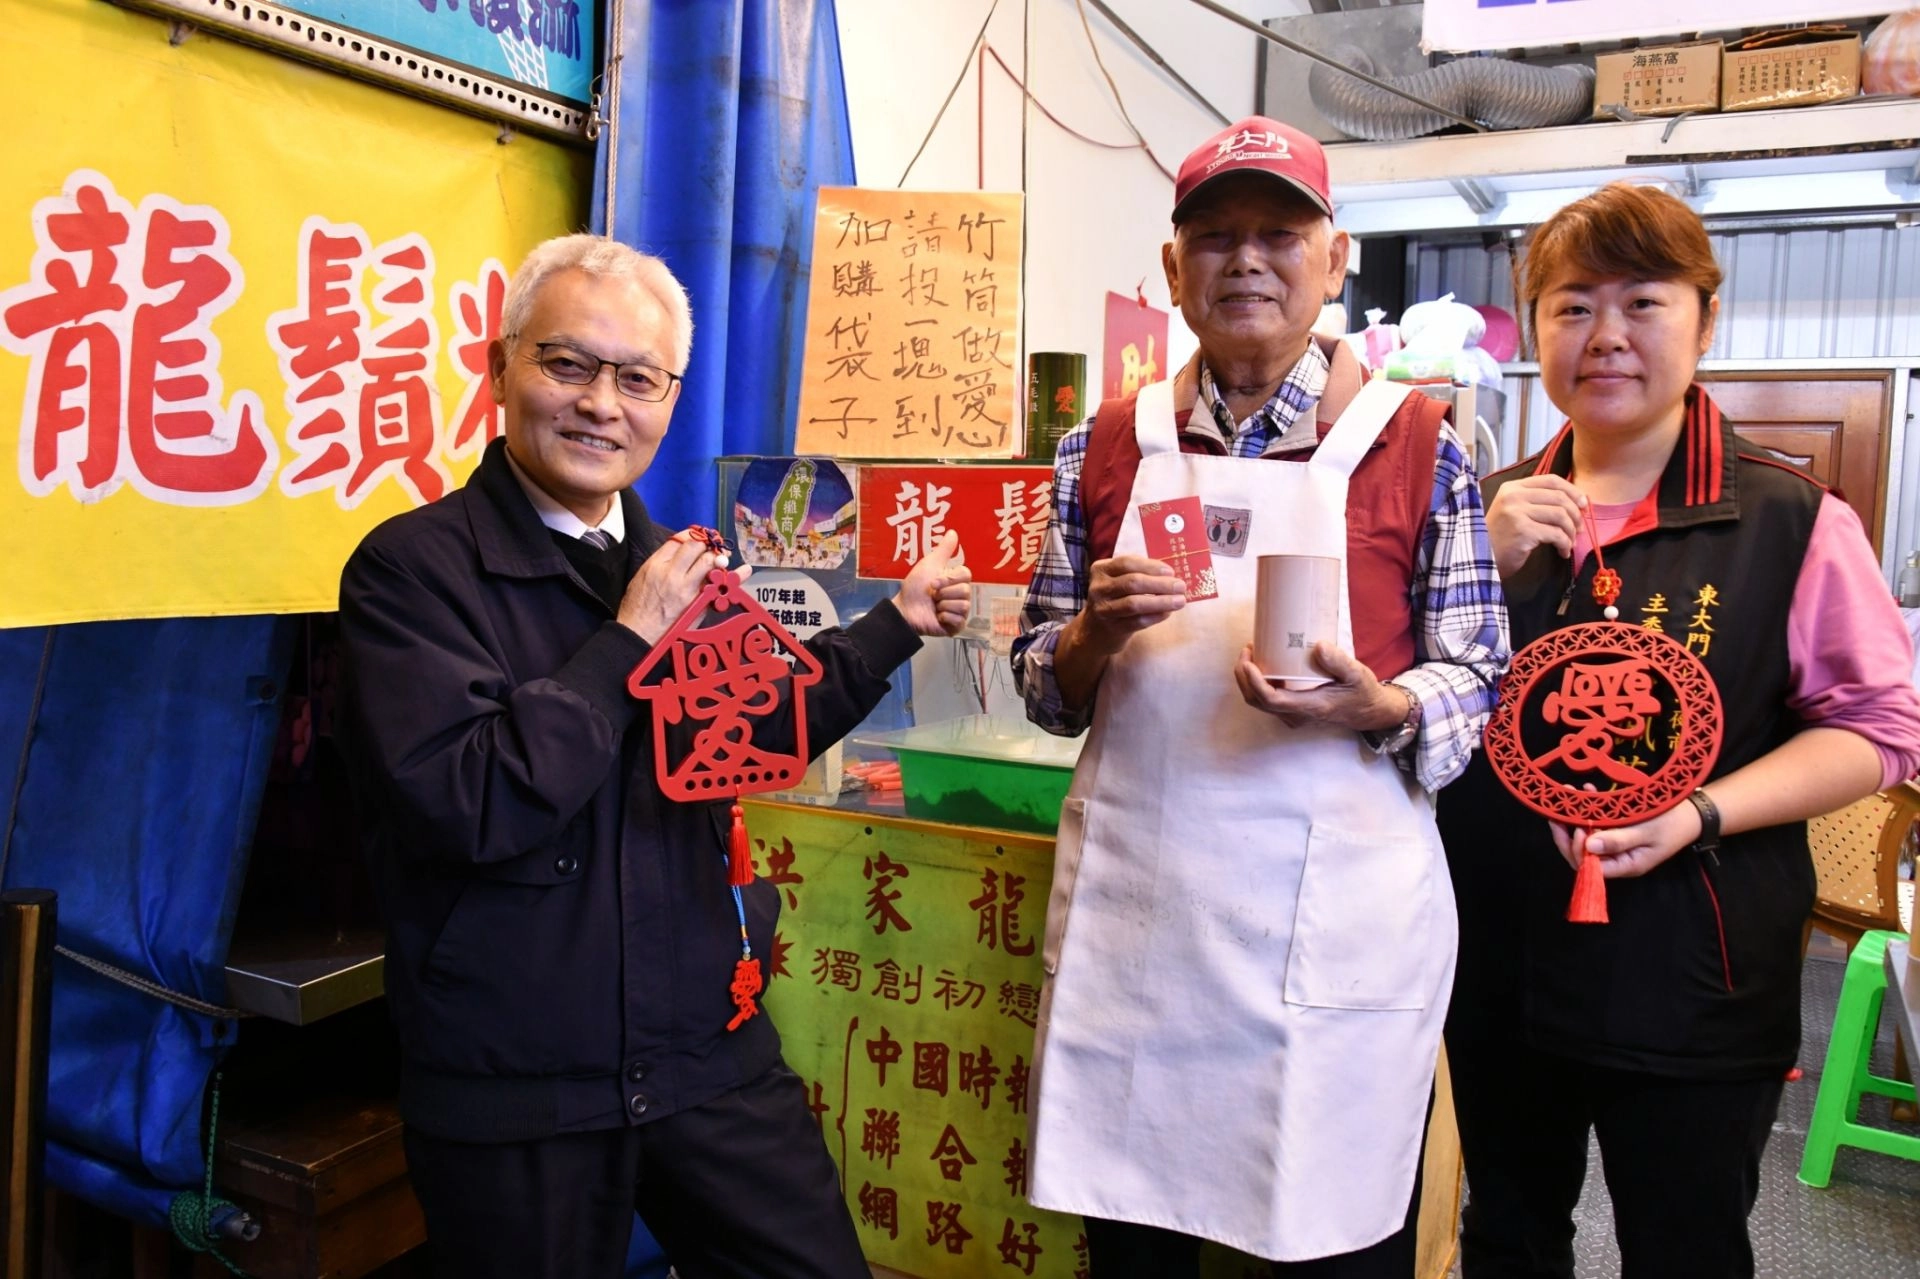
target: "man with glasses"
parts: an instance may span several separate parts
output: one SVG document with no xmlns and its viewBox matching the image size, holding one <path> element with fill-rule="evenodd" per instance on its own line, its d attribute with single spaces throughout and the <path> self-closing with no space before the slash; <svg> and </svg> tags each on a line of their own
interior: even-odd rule
<svg viewBox="0 0 1920 1279">
<path fill-rule="evenodd" d="M 655 525 L 630 487 L 647 468 L 668 426 L 692 340 L 688 298 L 663 263 L 611 240 L 577 234 L 538 246 L 510 282 L 489 369 L 505 424 L 464 489 L 375 528 L 347 563 L 342 582 L 343 724 L 362 832 L 389 931 L 385 977 L 402 1053 L 401 1105 L 410 1175 L 424 1210 L 437 1273 L 462 1279 L 612 1279 L 620 1273 L 636 1210 L 683 1274 L 863 1278 L 868 1274 L 820 1131 L 764 1009 L 740 1021 L 732 987 L 744 927 L 754 955 L 770 956 L 779 894 L 762 879 L 736 891 L 727 884 L 726 803 L 676 803 L 657 791 L 648 712 L 626 692 L 626 679 L 726 559 L 701 538 Z M 807 642 L 825 675 L 806 695 L 810 745 L 818 752 L 864 718 L 923 636 L 958 632 L 971 594 L 951 538 L 912 570 L 893 600 Z"/>
</svg>

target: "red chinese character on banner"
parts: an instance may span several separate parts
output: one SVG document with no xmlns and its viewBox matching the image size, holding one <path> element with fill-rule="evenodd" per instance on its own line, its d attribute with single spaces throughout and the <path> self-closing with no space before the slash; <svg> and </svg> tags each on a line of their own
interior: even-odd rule
<svg viewBox="0 0 1920 1279">
<path fill-rule="evenodd" d="M 894 905 L 903 895 L 901 890 L 890 889 L 896 877 L 905 879 L 910 873 L 909 868 L 894 861 L 883 852 L 876 857 L 865 858 L 863 865 L 863 877 L 873 882 L 867 896 L 867 918 L 875 921 L 874 928 L 876 935 L 883 934 L 890 927 L 898 931 L 910 931 L 913 926 Z"/>
<path fill-rule="evenodd" d="M 953 1124 L 949 1123 L 945 1127 L 928 1159 L 938 1163 L 944 1179 L 957 1182 L 961 1180 L 965 1167 L 975 1165 L 978 1161 L 968 1150 Z"/>
<path fill-rule="evenodd" d="M 1009 1146 L 1006 1158 L 1002 1162 L 1002 1167 L 1006 1170 L 1005 1183 L 1014 1197 L 1022 1198 L 1026 1197 L 1029 1166 L 1029 1155 L 1022 1139 L 1016 1136 Z"/>
<path fill-rule="evenodd" d="M 861 1152 L 876 1162 L 883 1162 L 890 1170 L 894 1159 L 901 1151 L 900 1116 L 898 1111 L 867 1107 L 861 1137 Z"/>
<path fill-rule="evenodd" d="M 992 948 L 1000 947 L 1010 956 L 1028 956 L 1034 952 L 1034 941 L 1031 937 L 1021 940 L 1020 908 L 1026 896 L 1025 888 L 1026 877 L 1009 872 L 1001 873 L 989 868 L 982 871 L 982 890 L 979 896 L 969 901 L 968 906 L 979 914 L 976 940 Z"/>
<path fill-rule="evenodd" d="M 502 308 L 508 277 L 502 264 L 490 257 L 481 265 L 479 282 L 455 281 L 449 293 L 458 334 L 449 344 L 452 361 L 467 383 L 453 417 L 452 439 L 448 452 L 454 459 L 476 454 L 503 432 L 502 410 L 493 398 L 489 362 L 489 345 L 499 337 Z"/>
<path fill-rule="evenodd" d="M 861 1223 L 877 1230 L 885 1230 L 893 1240 L 898 1238 L 898 1207 L 897 1192 L 891 1188 L 874 1186 L 864 1181 L 858 1193 Z"/>
<path fill-rule="evenodd" d="M 831 1105 L 825 1100 L 823 1083 L 811 1080 L 808 1085 L 808 1108 L 819 1126 L 824 1130 L 824 1116 L 831 1111 Z"/>
<path fill-rule="evenodd" d="M 1017 1231 L 1014 1219 L 1008 1218 L 998 1245 L 999 1256 L 1004 1265 L 1018 1269 L 1023 1275 L 1033 1275 L 1036 1257 L 1044 1250 L 1037 1244 L 1038 1225 L 1030 1222 L 1021 1223 Z"/>
<path fill-rule="evenodd" d="M 1010 1113 L 1018 1114 L 1027 1112 L 1030 1077 L 1030 1068 L 1022 1056 L 1016 1055 L 1006 1074 L 1006 1098 Z"/>
<path fill-rule="evenodd" d="M 943 1245 L 951 1255 L 961 1255 L 967 1242 L 974 1235 L 960 1223 L 961 1204 L 938 1201 L 926 1201 L 929 1224 L 926 1241 L 929 1246 Z"/>
<path fill-rule="evenodd" d="M 878 1038 L 867 1041 L 866 1048 L 870 1061 L 876 1065 L 878 1073 L 878 1085 L 883 1087 L 888 1066 L 898 1062 L 902 1057 L 904 1050 L 900 1042 L 894 1040 L 886 1027 L 882 1025 Z"/>
<path fill-rule="evenodd" d="M 977 1053 L 961 1052 L 958 1076 L 958 1091 L 962 1094 L 973 1094 L 977 1096 L 983 1111 L 988 1108 L 992 1091 L 1001 1073 L 999 1068 L 993 1061 L 989 1046 L 982 1045 Z"/>
<path fill-rule="evenodd" d="M 768 882 L 783 890 L 786 896 L 790 910 L 797 910 L 798 901 L 795 886 L 804 885 L 805 877 L 792 869 L 796 854 L 790 839 L 782 837 L 777 847 L 769 847 L 765 840 L 757 839 L 753 843 L 766 854 L 767 866 L 762 876 Z"/>
<path fill-rule="evenodd" d="M 937 1092 L 941 1096 L 947 1096 L 949 1083 L 950 1046 L 941 1042 L 915 1042 L 914 1047 L 914 1061 L 912 1086 L 917 1089 Z"/>
<path fill-rule="evenodd" d="M 430 291 L 434 266 L 431 248 L 421 236 L 412 233 L 375 247 L 363 229 L 311 216 L 301 228 L 297 306 L 269 317 L 268 334 L 288 385 L 286 404 L 292 416 L 291 437 L 299 457 L 281 478 L 281 489 L 292 497 L 332 489 L 341 507 L 351 509 L 391 475 L 417 504 L 438 500 L 452 482 L 440 455 L 440 405 L 430 374 L 439 340 Z M 369 270 L 373 274 L 372 301 L 386 320 L 377 326 L 361 300 Z"/>
<path fill-rule="evenodd" d="M 61 195 L 38 201 L 32 214 L 37 245 L 30 281 L 0 293 L 0 346 L 31 359 L 21 430 L 21 480 L 30 493 L 45 497 L 65 483 L 81 499 L 99 498 L 124 481 L 149 498 L 177 505 L 224 505 L 248 500 L 266 489 L 279 456 L 256 394 L 238 391 L 223 405 L 219 344 L 210 323 L 240 295 L 244 273 L 228 251 L 229 228 L 219 212 L 159 195 L 146 196 L 137 210 L 99 173 L 81 169 L 70 175 Z"/>
</svg>

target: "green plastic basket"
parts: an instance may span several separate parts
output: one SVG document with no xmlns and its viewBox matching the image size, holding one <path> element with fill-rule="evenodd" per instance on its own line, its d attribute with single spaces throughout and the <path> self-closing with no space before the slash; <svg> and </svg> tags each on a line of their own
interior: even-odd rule
<svg viewBox="0 0 1920 1279">
<path fill-rule="evenodd" d="M 1084 738 L 1056 738 L 1020 721 L 975 715 L 900 730 L 857 735 L 850 739 L 855 746 L 878 747 L 894 752 L 900 762 L 904 805 L 909 816 L 948 823 L 1054 834 Z"/>
</svg>

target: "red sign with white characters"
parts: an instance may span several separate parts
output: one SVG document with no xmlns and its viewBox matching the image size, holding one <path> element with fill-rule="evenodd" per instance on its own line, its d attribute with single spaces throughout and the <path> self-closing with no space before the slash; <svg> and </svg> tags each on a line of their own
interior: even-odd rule
<svg viewBox="0 0 1920 1279">
<path fill-rule="evenodd" d="M 861 469 L 858 490 L 857 573 L 861 577 L 899 580 L 949 529 L 957 533 L 964 561 L 976 582 L 1026 586 L 1037 561 L 1051 511 L 1051 468 L 1045 465 L 949 466 L 866 466 Z"/>
</svg>

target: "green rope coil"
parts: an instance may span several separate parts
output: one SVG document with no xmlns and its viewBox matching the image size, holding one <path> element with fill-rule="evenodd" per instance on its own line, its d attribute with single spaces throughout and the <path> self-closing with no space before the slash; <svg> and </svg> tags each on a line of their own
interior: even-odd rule
<svg viewBox="0 0 1920 1279">
<path fill-rule="evenodd" d="M 199 1193 L 183 1192 L 175 1196 L 169 1207 L 170 1225 L 177 1239 L 191 1252 L 210 1254 L 233 1274 L 246 1279 L 246 1272 L 224 1254 L 211 1233 L 210 1224 L 217 1210 L 236 1207 L 230 1201 L 215 1197 L 213 1190 L 213 1170 L 219 1115 L 222 1074 L 216 1071 L 214 1077 L 203 1190 Z"/>
</svg>

